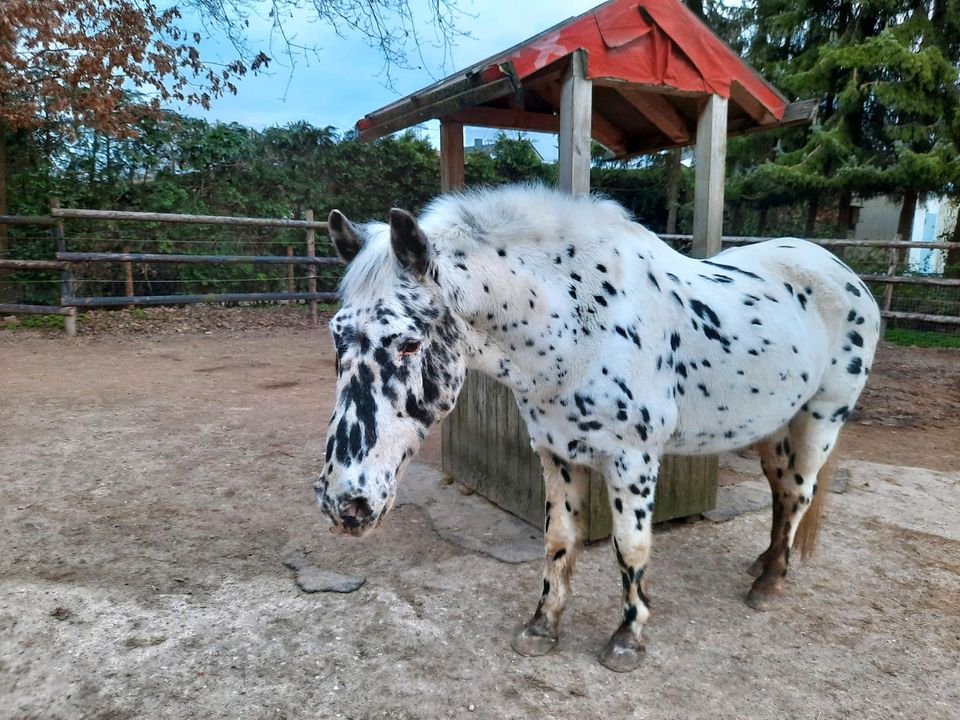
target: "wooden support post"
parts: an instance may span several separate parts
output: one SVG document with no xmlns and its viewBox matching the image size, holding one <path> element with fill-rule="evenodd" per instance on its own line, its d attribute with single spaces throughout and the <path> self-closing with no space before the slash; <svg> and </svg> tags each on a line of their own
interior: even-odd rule
<svg viewBox="0 0 960 720">
<path fill-rule="evenodd" d="M 463 123 L 445 117 L 441 122 L 440 143 L 441 165 L 441 192 L 445 193 L 455 191 L 465 186 L 464 143 Z M 441 454 L 443 467 L 448 468 L 450 461 L 450 455 L 453 439 L 453 425 L 449 416 L 441 425 L 441 439 L 442 447 Z M 468 374 L 464 389 L 474 381 L 476 373 L 471 371 Z M 467 393 L 462 393 L 461 398 L 458 402 L 458 407 L 463 407 L 466 401 L 462 397 Z"/>
<path fill-rule="evenodd" d="M 463 187 L 465 183 L 464 150 L 464 136 L 462 123 L 445 119 L 441 121 L 440 134 L 441 168 L 441 192 L 449 192 L 457 190 Z"/>
<path fill-rule="evenodd" d="M 134 297 L 135 293 L 134 292 L 133 269 L 132 262 L 123 262 L 125 279 L 125 293 L 126 297 Z M 131 251 L 130 246 L 123 246 L 123 253 L 130 253 Z M 135 306 L 133 305 L 128 305 L 127 310 L 133 310 Z"/>
<path fill-rule="evenodd" d="M 883 296 L 881 320 L 880 334 L 881 340 L 884 336 L 886 331 L 887 321 L 887 315 L 891 309 L 894 285 L 891 283 L 887 283 L 884 289 Z M 899 249 L 893 246 L 890 250 L 890 262 L 887 273 L 888 276 L 893 277 L 897 275 L 897 271 L 899 264 Z M 895 242 L 899 242 L 901 238 L 899 234 L 895 237 Z"/>
<path fill-rule="evenodd" d="M 294 265 L 291 263 L 287 265 L 287 291 L 291 293 L 295 292 Z M 294 255 L 294 249 L 292 245 L 287 245 L 287 256 L 292 258 Z"/>
<path fill-rule="evenodd" d="M 582 50 L 571 54 L 570 63 L 563 80 L 560 103 L 560 131 L 559 135 L 558 182 L 560 189 L 574 195 L 588 194 L 590 190 L 592 94 L 592 82 L 586 78 L 586 59 Z"/>
<path fill-rule="evenodd" d="M 698 119 L 695 158 L 695 188 L 692 256 L 697 257 L 708 257 L 719 252 L 721 247 L 724 195 L 725 163 L 727 132 L 727 99 L 716 95 L 711 95 L 705 102 Z"/>
<path fill-rule="evenodd" d="M 309 257 L 315 257 L 316 253 L 315 242 L 315 231 L 312 227 L 308 227 L 306 231 L 306 255 Z M 315 264 L 308 265 L 308 292 L 315 293 L 317 288 L 317 268 Z M 309 303 L 311 319 L 314 326 L 318 326 L 318 307 L 317 300 L 311 299 Z M 305 220 L 311 223 L 314 219 L 314 212 L 311 208 L 305 211 Z"/>
<path fill-rule="evenodd" d="M 695 156 L 695 187 L 693 233 L 691 256 L 705 258 L 721 252 L 723 218 L 728 100 L 717 95 L 707 97 L 698 117 Z M 712 455 L 701 458 L 698 472 L 692 476 L 693 482 L 687 479 L 683 494 L 698 494 L 710 500 L 708 507 L 714 507 L 718 483 L 718 456 Z M 676 462 L 681 463 L 689 459 L 675 458 Z"/>
<path fill-rule="evenodd" d="M 60 286 L 61 299 L 60 303 L 63 307 L 65 299 L 73 296 L 72 279 L 72 274 L 69 267 L 61 271 Z M 54 234 L 58 253 L 66 251 L 63 219 L 58 219 L 54 227 Z M 76 314 L 65 316 L 65 330 L 67 337 L 76 337 Z M 60 207 L 59 197 L 52 197 L 49 202 L 51 213 Z"/>
</svg>

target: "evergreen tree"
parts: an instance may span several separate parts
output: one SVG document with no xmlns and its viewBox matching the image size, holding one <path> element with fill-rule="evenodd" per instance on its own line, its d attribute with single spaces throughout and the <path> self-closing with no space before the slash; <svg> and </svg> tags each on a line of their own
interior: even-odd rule
<svg viewBox="0 0 960 720">
<path fill-rule="evenodd" d="M 957 87 L 960 58 L 960 3 L 955 0 L 757 0 L 741 12 L 749 60 L 792 99 L 820 97 L 820 118 L 810 131 L 784 131 L 765 140 L 774 147 L 751 146 L 752 152 L 771 155 L 752 169 L 740 167 L 741 192 L 774 200 L 784 192 L 808 199 L 815 206 L 827 194 L 840 198 L 839 232 L 845 233 L 851 196 L 895 195 L 904 199 L 899 228 L 906 237 L 919 195 L 950 192 L 960 180 L 958 153 L 960 130 L 960 98 Z"/>
</svg>

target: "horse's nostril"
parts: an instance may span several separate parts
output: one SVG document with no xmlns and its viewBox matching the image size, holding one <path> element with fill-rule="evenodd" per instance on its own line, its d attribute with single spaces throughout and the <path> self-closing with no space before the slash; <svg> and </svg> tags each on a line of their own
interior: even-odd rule
<svg viewBox="0 0 960 720">
<path fill-rule="evenodd" d="M 341 503 L 340 512 L 340 516 L 342 521 L 346 527 L 353 528 L 359 527 L 372 517 L 373 511 L 366 498 L 361 496 L 349 499 Z"/>
</svg>

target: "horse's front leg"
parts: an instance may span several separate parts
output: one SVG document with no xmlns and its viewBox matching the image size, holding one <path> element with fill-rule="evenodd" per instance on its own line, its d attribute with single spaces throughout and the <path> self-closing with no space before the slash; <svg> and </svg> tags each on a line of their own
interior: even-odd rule
<svg viewBox="0 0 960 720">
<path fill-rule="evenodd" d="M 645 591 L 645 574 L 651 551 L 652 521 L 659 458 L 645 454 L 623 454 L 608 471 L 607 484 L 613 519 L 613 542 L 623 587 L 622 623 L 607 643 L 600 656 L 601 663 L 609 669 L 619 672 L 627 672 L 636 669 L 641 663 L 645 650 L 641 632 L 650 614 L 648 601 Z"/>
<path fill-rule="evenodd" d="M 540 457 L 544 472 L 545 494 L 545 556 L 541 597 L 533 617 L 513 638 L 512 646 L 518 653 L 528 656 L 539 656 L 550 652 L 557 644 L 559 620 L 570 591 L 571 578 L 583 536 L 583 505 L 588 489 L 588 477 L 586 468 L 570 464 L 548 452 L 541 452 Z"/>
</svg>

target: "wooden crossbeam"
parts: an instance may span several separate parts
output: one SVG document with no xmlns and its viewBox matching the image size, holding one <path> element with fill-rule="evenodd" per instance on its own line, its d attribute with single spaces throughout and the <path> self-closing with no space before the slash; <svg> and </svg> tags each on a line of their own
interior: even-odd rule
<svg viewBox="0 0 960 720">
<path fill-rule="evenodd" d="M 687 124 L 672 103 L 660 94 L 645 92 L 630 87 L 622 86 L 617 88 L 620 94 L 674 144 L 685 144 L 691 142 L 691 134 Z"/>
<path fill-rule="evenodd" d="M 541 113 L 518 110 L 487 107 L 482 106 L 467 109 L 448 116 L 450 121 L 473 126 L 557 133 L 560 127 L 560 117 L 555 114 Z"/>
<path fill-rule="evenodd" d="M 623 131 L 601 114 L 595 108 L 592 114 L 592 136 L 616 156 L 622 155 L 629 149 L 629 139 Z M 559 79 L 551 78 L 541 80 L 531 83 L 529 87 L 558 112 L 561 104 L 561 84 Z M 544 130 L 548 132 L 558 132 L 558 130 Z"/>
<path fill-rule="evenodd" d="M 776 117 L 758 100 L 737 81 L 731 82 L 730 99 L 750 116 L 750 118 L 760 125 L 768 125 L 777 123 Z"/>
</svg>

